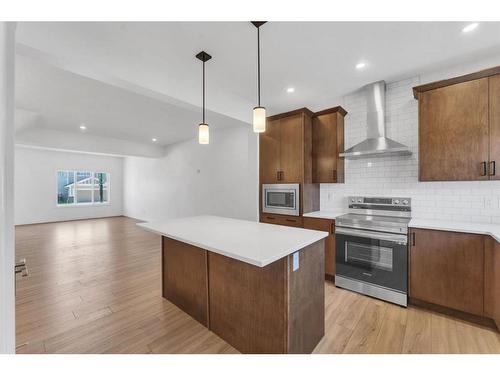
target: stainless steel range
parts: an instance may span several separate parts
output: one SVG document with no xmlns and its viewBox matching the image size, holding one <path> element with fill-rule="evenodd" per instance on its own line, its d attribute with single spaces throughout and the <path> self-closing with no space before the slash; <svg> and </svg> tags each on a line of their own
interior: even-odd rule
<svg viewBox="0 0 500 375">
<path fill-rule="evenodd" d="M 411 216 L 411 198 L 361 197 L 348 197 L 349 213 L 336 218 L 336 271 L 335 282 L 337 286 L 381 299 L 407 307 L 408 271 L 408 226 Z"/>
</svg>

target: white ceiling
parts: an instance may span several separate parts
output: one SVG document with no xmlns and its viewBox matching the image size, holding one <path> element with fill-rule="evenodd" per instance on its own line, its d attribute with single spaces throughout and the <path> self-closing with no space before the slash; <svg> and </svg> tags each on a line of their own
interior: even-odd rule
<svg viewBox="0 0 500 375">
<path fill-rule="evenodd" d="M 201 81 L 201 63 L 193 56 L 203 49 L 214 57 L 206 64 L 207 82 L 207 107 L 212 111 L 207 118 L 210 125 L 223 127 L 242 121 L 250 123 L 251 110 L 256 104 L 256 29 L 247 22 L 65 23 L 19 23 L 17 36 L 22 52 L 17 65 L 17 106 L 25 111 L 22 127 L 37 123 L 43 126 L 76 131 L 80 122 L 88 123 L 89 131 L 101 135 L 145 142 L 156 136 L 165 144 L 196 136 L 196 124 L 200 123 Z M 363 22 L 269 22 L 261 28 L 262 56 L 262 103 L 271 114 L 306 106 L 315 111 L 336 105 L 342 96 L 370 82 L 383 79 L 389 82 L 416 73 L 500 55 L 500 23 L 481 23 L 477 29 L 466 35 L 460 31 L 466 23 L 450 22 L 367 23 Z M 353 67 L 362 59 L 369 65 L 360 72 Z M 292 95 L 285 92 L 290 85 L 296 90 Z"/>
<path fill-rule="evenodd" d="M 146 143 L 151 143 L 153 138 L 157 138 L 157 144 L 169 144 L 197 136 L 197 124 L 201 122 L 201 111 L 197 108 L 189 109 L 145 96 L 44 64 L 23 56 L 18 56 L 16 63 L 16 108 L 20 109 L 16 113 L 16 127 L 19 132 L 34 126 L 81 133 L 80 125 L 85 124 L 87 134 L 96 134 L 102 136 Z M 207 116 L 213 128 L 229 126 L 240 121 L 215 113 L 210 112 Z"/>
</svg>

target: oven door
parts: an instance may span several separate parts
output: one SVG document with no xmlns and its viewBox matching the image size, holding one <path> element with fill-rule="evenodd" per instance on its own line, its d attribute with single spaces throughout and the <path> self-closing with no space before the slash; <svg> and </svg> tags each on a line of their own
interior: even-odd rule
<svg viewBox="0 0 500 375">
<path fill-rule="evenodd" d="M 263 208 L 262 211 L 268 213 L 273 213 L 298 216 L 299 214 L 299 206 L 298 202 L 299 196 L 299 184 L 264 184 L 262 188 L 262 203 Z"/>
<path fill-rule="evenodd" d="M 356 280 L 373 284 L 405 293 L 407 292 L 408 262 L 407 235 L 405 235 L 377 232 L 340 227 L 336 227 L 336 274 L 345 277 Z"/>
</svg>

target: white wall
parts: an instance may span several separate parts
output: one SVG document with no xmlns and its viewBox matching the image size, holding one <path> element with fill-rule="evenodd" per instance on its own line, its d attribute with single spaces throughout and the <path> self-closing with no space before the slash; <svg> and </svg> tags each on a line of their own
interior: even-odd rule
<svg viewBox="0 0 500 375">
<path fill-rule="evenodd" d="M 106 156 L 28 148 L 16 146 L 15 151 L 15 225 L 102 217 L 122 215 L 123 211 L 123 158 L 119 157 Z M 76 170 L 99 171 L 110 173 L 110 203 L 102 206 L 89 206 L 57 207 L 57 185 L 56 178 L 58 170 Z"/>
<path fill-rule="evenodd" d="M 462 182 L 418 182 L 418 102 L 413 98 L 412 87 L 433 80 L 447 78 L 500 64 L 500 58 L 496 61 L 459 67 L 412 77 L 397 82 L 387 83 L 386 112 L 387 136 L 410 147 L 413 153 L 411 157 L 394 156 L 390 157 L 353 160 L 346 160 L 346 171 L 345 184 L 321 184 L 321 209 L 326 210 L 346 209 L 348 195 L 398 196 L 412 198 L 412 217 L 491 223 L 500 223 L 500 181 Z M 342 106 L 349 112 L 345 120 L 345 144 L 348 149 L 366 137 L 366 101 L 362 91 L 344 97 Z"/>
<path fill-rule="evenodd" d="M 199 145 L 196 139 L 169 146 L 164 157 L 159 159 L 129 157 L 125 159 L 124 170 L 125 185 L 124 196 L 124 209 L 125 215 L 147 221 L 203 214 L 211 214 L 243 219 L 258 220 L 258 137 L 252 131 L 250 126 L 236 126 L 210 132 L 210 145 Z"/>
<path fill-rule="evenodd" d="M 0 353 L 15 353 L 15 303 L 14 260 L 15 255 L 14 244 L 13 196 L 14 192 L 13 180 L 14 168 L 14 100 L 15 54 L 15 35 L 16 23 L 10 22 L 0 22 Z"/>
</svg>

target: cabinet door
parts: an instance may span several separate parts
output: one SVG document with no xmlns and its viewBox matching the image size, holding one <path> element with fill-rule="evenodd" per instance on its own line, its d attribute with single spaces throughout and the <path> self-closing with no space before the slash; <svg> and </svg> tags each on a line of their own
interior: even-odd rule
<svg viewBox="0 0 500 375">
<path fill-rule="evenodd" d="M 334 225 L 335 221 L 326 219 L 317 218 L 313 218 L 303 217 L 304 229 L 309 229 L 323 231 L 330 233 L 330 235 L 326 238 L 325 243 L 325 274 L 332 276 L 335 276 L 335 237 L 333 233 L 334 229 Z"/>
<path fill-rule="evenodd" d="M 281 182 L 286 183 L 300 183 L 303 178 L 303 174 L 304 166 L 303 162 L 304 152 L 304 145 L 303 141 L 304 135 L 304 121 L 303 114 L 300 114 L 280 119 L 280 163 L 282 174 Z"/>
<path fill-rule="evenodd" d="M 490 162 L 489 169 L 490 179 L 500 179 L 500 137 L 500 75 L 489 77 L 489 100 L 490 118 L 489 116 L 490 124 Z"/>
<path fill-rule="evenodd" d="M 484 272 L 484 315 L 495 320 L 498 327 L 500 330 L 500 243 L 491 237 L 485 238 Z"/>
<path fill-rule="evenodd" d="M 431 303 L 478 315 L 483 314 L 484 237 L 480 235 L 441 231 L 418 229 L 411 229 L 410 270 L 410 297 Z"/>
<path fill-rule="evenodd" d="M 485 166 L 489 161 L 488 98 L 488 77 L 419 93 L 419 181 L 447 181 L 470 180 L 483 180 L 488 179 Z"/>
<path fill-rule="evenodd" d="M 313 144 L 312 148 L 313 172 L 313 183 L 330 183 L 343 182 L 344 178 L 344 166 L 343 159 L 339 159 L 339 152 L 343 151 L 343 117 L 336 113 L 330 113 L 314 117 L 312 124 L 312 132 Z"/>
<path fill-rule="evenodd" d="M 268 121 L 266 125 L 266 132 L 259 134 L 260 176 L 261 183 L 278 183 L 278 173 L 280 170 L 280 119 L 272 121 Z"/>
</svg>

